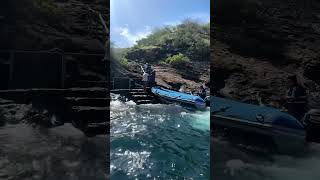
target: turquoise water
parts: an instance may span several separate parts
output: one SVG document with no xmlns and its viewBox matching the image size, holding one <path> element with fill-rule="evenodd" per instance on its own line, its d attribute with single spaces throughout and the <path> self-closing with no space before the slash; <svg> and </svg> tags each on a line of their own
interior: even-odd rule
<svg viewBox="0 0 320 180">
<path fill-rule="evenodd" d="M 142 179 L 194 179 L 201 180 L 210 178 L 210 121 L 209 110 L 202 112 L 191 112 L 177 105 L 136 105 L 132 102 L 119 102 L 114 94 L 111 103 L 111 127 L 110 131 L 111 141 L 110 164 L 111 180 Z"/>
</svg>

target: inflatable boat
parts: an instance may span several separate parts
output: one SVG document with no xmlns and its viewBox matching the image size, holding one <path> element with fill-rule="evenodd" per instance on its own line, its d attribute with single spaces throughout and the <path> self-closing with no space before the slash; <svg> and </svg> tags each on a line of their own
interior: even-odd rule
<svg viewBox="0 0 320 180">
<path fill-rule="evenodd" d="M 294 144 L 295 147 L 297 144 L 303 145 L 306 141 L 320 142 L 320 134 L 319 121 L 317 122 L 306 119 L 302 122 L 287 113 L 275 108 L 243 103 L 223 98 L 215 97 L 211 97 L 210 104 L 211 117 L 214 127 L 221 127 L 233 130 L 236 130 L 250 133 L 254 135 L 262 135 L 265 137 L 270 137 L 277 145 L 282 144 L 290 146 Z M 263 142 L 266 139 L 259 139 Z"/>
<path fill-rule="evenodd" d="M 159 87 L 152 87 L 151 90 L 154 95 L 161 101 L 165 103 L 176 103 L 185 106 L 198 109 L 201 110 L 206 108 L 206 102 L 200 97 L 195 95 L 179 92 Z"/>
</svg>

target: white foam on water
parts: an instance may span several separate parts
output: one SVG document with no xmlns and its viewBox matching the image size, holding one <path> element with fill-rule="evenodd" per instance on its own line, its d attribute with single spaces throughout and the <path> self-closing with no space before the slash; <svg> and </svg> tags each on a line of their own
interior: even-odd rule
<svg viewBox="0 0 320 180">
<path fill-rule="evenodd" d="M 255 177 L 261 180 L 282 180 L 286 179 L 295 180 L 316 180 L 320 179 L 320 158 L 319 154 L 320 150 L 320 146 L 318 146 L 317 152 L 313 154 L 308 154 L 304 157 L 297 157 L 285 155 L 274 155 L 272 161 L 245 162 L 240 159 L 234 159 L 227 161 L 225 165 L 226 169 L 225 172 L 232 176 L 241 177 Z"/>
<path fill-rule="evenodd" d="M 128 109 L 128 108 L 136 105 L 136 103 L 131 100 L 129 101 L 122 101 L 118 98 L 120 98 L 120 95 L 115 94 L 111 94 L 112 102 L 111 100 L 110 105 L 111 111 L 118 112 L 123 110 Z"/>
<path fill-rule="evenodd" d="M 133 101 L 132 100 L 128 101 L 124 104 L 128 105 L 132 105 L 130 106 L 135 105 L 137 104 Z"/>
<path fill-rule="evenodd" d="M 115 100 L 110 102 L 110 107 L 113 109 L 117 109 L 115 108 L 119 107 L 123 106 L 122 102 L 118 100 Z"/>
<path fill-rule="evenodd" d="M 197 111 L 199 112 L 193 113 L 190 114 L 192 119 L 191 118 L 191 122 L 190 122 L 192 126 L 193 127 L 197 129 L 204 130 L 210 130 L 210 111 Z M 185 114 L 184 116 L 186 116 Z"/>
<path fill-rule="evenodd" d="M 186 116 L 187 114 L 187 112 L 182 112 L 180 113 L 182 117 Z"/>
<path fill-rule="evenodd" d="M 234 176 L 236 171 L 240 171 L 247 167 L 247 166 L 242 160 L 238 159 L 233 159 L 226 162 L 227 171 L 226 172 L 229 170 L 230 174 L 233 176 Z"/>
<path fill-rule="evenodd" d="M 148 163 L 148 160 L 150 156 L 151 152 L 145 151 L 138 152 L 134 152 L 126 150 L 127 151 L 121 152 L 119 152 L 115 153 L 115 158 L 117 159 L 113 161 L 111 167 L 111 171 L 113 171 L 117 169 L 119 170 L 118 167 L 126 167 L 121 169 L 122 170 L 129 176 L 133 177 L 137 176 L 137 173 L 145 170 L 145 172 L 148 172 L 147 168 L 148 169 L 152 168 L 153 163 Z M 124 166 L 123 165 L 124 163 L 128 165 Z"/>
</svg>

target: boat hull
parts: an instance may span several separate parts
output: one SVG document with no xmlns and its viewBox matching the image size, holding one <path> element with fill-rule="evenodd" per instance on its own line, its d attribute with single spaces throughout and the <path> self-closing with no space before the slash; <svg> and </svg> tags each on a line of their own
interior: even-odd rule
<svg viewBox="0 0 320 180">
<path fill-rule="evenodd" d="M 257 144 L 266 144 L 274 146 L 280 151 L 288 152 L 294 150 L 299 150 L 304 149 L 307 143 L 305 139 L 306 135 L 305 130 L 298 120 L 289 115 L 275 109 L 253 105 L 250 105 L 220 98 L 211 98 L 212 103 L 211 106 L 211 122 L 213 129 L 225 129 L 229 131 L 237 132 L 238 134 L 231 133 L 232 136 L 243 136 L 245 141 L 249 141 L 253 139 L 253 142 Z"/>
<path fill-rule="evenodd" d="M 206 109 L 206 103 L 203 99 L 198 96 L 196 96 L 188 94 L 178 92 L 164 89 L 160 88 L 152 88 L 152 91 L 153 93 L 159 101 L 163 103 L 178 104 L 185 107 L 195 109 L 202 110 Z"/>
<path fill-rule="evenodd" d="M 156 94 L 157 99 L 162 103 L 167 104 L 175 104 L 180 105 L 187 108 L 192 109 L 196 109 L 203 110 L 207 107 L 202 105 L 198 106 L 194 103 L 189 102 L 185 101 L 181 101 L 174 99 L 170 98 L 157 95 Z"/>
<path fill-rule="evenodd" d="M 229 117 L 225 117 L 220 115 L 211 115 L 211 119 L 213 130 L 218 129 L 223 129 L 229 131 L 237 132 L 239 134 L 232 133 L 231 136 L 239 136 L 236 138 L 241 138 L 243 135 L 243 140 L 248 142 L 262 145 L 275 146 L 279 151 L 284 152 L 295 150 L 301 151 L 301 148 L 305 147 L 307 143 L 305 140 L 305 130 L 298 130 L 276 126 L 260 123 L 253 123 L 249 121 Z"/>
</svg>

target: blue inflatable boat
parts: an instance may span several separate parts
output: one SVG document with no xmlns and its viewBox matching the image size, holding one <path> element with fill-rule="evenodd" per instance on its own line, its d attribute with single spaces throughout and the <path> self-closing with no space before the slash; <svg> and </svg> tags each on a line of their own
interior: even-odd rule
<svg viewBox="0 0 320 180">
<path fill-rule="evenodd" d="M 198 109 L 205 109 L 206 107 L 206 102 L 201 97 L 194 95 L 188 94 L 166 89 L 159 87 L 152 87 L 151 90 L 154 95 L 161 101 L 167 103 L 177 103 L 181 105 Z"/>
<path fill-rule="evenodd" d="M 306 134 L 306 130 L 305 126 L 298 120 L 294 117 L 290 115 L 275 108 L 255 105 L 251 104 L 243 103 L 223 98 L 215 97 L 211 97 L 210 103 L 210 107 L 212 124 L 213 128 L 217 127 L 221 127 L 229 129 L 248 133 L 253 134 L 253 139 L 255 135 L 263 135 L 263 137 L 270 137 L 274 141 L 276 145 L 282 145 L 284 144 L 288 147 L 292 147 L 303 146 L 305 142 Z M 259 140 L 263 142 L 267 139 L 261 139 Z"/>
</svg>

